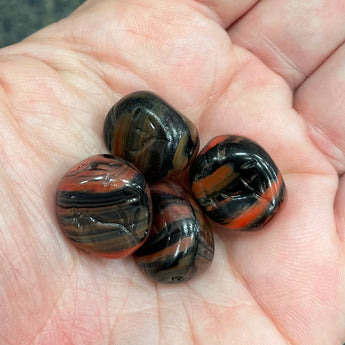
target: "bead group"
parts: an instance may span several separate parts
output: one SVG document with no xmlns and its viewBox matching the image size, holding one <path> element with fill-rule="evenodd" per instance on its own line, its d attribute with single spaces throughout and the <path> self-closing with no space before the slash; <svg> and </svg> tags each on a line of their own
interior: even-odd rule
<svg viewBox="0 0 345 345">
<path fill-rule="evenodd" d="M 128 95 L 118 101 L 110 110 L 105 119 L 104 128 L 104 141 L 111 154 L 95 155 L 82 161 L 67 171 L 59 183 L 56 194 L 56 211 L 58 220 L 63 232 L 72 244 L 94 255 L 107 258 L 122 258 L 134 253 L 136 261 L 149 278 L 160 283 L 177 283 L 186 281 L 203 272 L 210 266 L 214 253 L 214 238 L 207 217 L 233 230 L 257 230 L 267 224 L 278 211 L 285 197 L 286 189 L 281 173 L 267 152 L 255 142 L 241 136 L 227 135 L 214 138 L 197 154 L 199 147 L 198 131 L 192 122 L 152 92 L 140 91 Z M 185 189 L 168 179 L 189 168 L 190 186 L 193 197 Z"/>
</svg>

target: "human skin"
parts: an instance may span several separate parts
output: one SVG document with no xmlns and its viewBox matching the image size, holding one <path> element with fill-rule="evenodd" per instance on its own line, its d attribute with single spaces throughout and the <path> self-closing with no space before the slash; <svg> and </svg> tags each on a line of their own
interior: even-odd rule
<svg viewBox="0 0 345 345">
<path fill-rule="evenodd" d="M 256 0 L 117 0 L 94 0 L 87 2 L 69 17 L 40 31 L 18 44 L 0 50 L 0 158 L 0 343 L 6 345 L 70 344 L 151 345 L 159 344 L 294 345 L 341 345 L 345 340 L 345 211 L 345 44 L 345 1 Z M 67 169 L 88 156 L 106 151 L 102 138 L 102 128 L 106 111 L 123 95 L 143 88 L 156 92 L 193 121 L 199 129 L 202 147 L 213 136 L 230 133 L 248 137 L 256 141 L 270 153 L 284 176 L 288 193 L 287 202 L 275 219 L 262 232 L 242 233 L 215 227 L 216 250 L 213 264 L 207 272 L 188 283 L 172 286 L 158 285 L 148 280 L 135 264 L 133 257 L 113 261 L 93 257 L 73 247 L 61 234 L 54 211 L 54 197 L 57 183 Z"/>
</svg>

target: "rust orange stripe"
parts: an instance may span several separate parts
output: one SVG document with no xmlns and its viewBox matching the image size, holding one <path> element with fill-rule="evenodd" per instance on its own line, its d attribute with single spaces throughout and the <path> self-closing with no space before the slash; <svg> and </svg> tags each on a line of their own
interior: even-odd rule
<svg viewBox="0 0 345 345">
<path fill-rule="evenodd" d="M 159 230 L 164 228 L 168 225 L 179 221 L 189 217 L 191 213 L 191 211 L 188 205 L 180 205 L 176 205 L 168 206 L 168 207 L 164 209 L 161 213 L 157 213 L 154 218 L 156 226 Z"/>
<path fill-rule="evenodd" d="M 277 180 L 273 182 L 269 188 L 262 194 L 262 197 L 270 201 L 278 194 L 281 188 L 283 181 L 282 176 L 280 172 L 278 172 L 277 179 Z"/>
<path fill-rule="evenodd" d="M 260 199 L 253 205 L 230 223 L 224 225 L 232 229 L 237 229 L 242 228 L 253 222 L 258 217 L 264 212 L 267 206 L 267 203 L 271 201 L 279 192 L 282 184 L 282 177 L 280 172 L 277 177 L 277 181 L 276 181 L 261 195 L 262 199 Z M 265 201 L 261 200 L 264 199 Z"/>
<path fill-rule="evenodd" d="M 267 207 L 267 202 L 263 202 L 260 198 L 256 203 L 247 210 L 240 216 L 236 218 L 236 219 L 229 223 L 225 224 L 225 226 L 230 228 L 233 229 L 238 229 L 242 228 L 246 226 L 255 220 Z"/>
<path fill-rule="evenodd" d="M 106 258 L 113 259 L 121 258 L 127 256 L 131 254 L 142 246 L 143 242 L 141 242 L 135 246 L 128 249 L 127 249 L 113 253 L 92 252 L 90 253 L 93 254 L 95 256 Z M 85 247 L 80 246 L 81 248 L 85 250 Z M 78 246 L 77 243 L 76 245 Z"/>
<path fill-rule="evenodd" d="M 137 258 L 140 260 L 140 264 L 144 264 L 152 262 L 168 256 L 174 256 L 174 253 L 178 253 L 182 252 L 191 246 L 191 241 L 192 243 L 193 238 L 189 237 L 185 237 L 185 238 L 180 241 L 179 241 L 173 245 L 167 247 L 160 251 L 153 253 L 152 254 L 143 256 Z"/>
<path fill-rule="evenodd" d="M 196 199 L 200 199 L 207 195 L 211 195 L 215 192 L 220 191 L 236 178 L 238 177 L 239 173 L 235 173 L 232 168 L 228 165 L 223 165 L 218 169 L 211 174 L 193 183 L 192 190 L 194 195 Z"/>
</svg>

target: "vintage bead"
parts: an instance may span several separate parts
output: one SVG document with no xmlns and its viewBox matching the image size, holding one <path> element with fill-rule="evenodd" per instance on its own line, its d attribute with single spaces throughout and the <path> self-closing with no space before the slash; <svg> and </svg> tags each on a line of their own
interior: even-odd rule
<svg viewBox="0 0 345 345">
<path fill-rule="evenodd" d="M 195 158 L 199 148 L 199 141 L 198 132 L 193 123 L 152 92 L 144 91 L 139 91 L 128 95 L 117 102 L 111 109 L 106 117 L 104 125 L 104 136 L 105 144 L 112 154 L 123 158 L 134 164 L 144 175 L 147 180 L 151 181 L 155 181 L 161 178 L 172 176 L 185 169 L 189 164 L 191 160 Z"/>
<path fill-rule="evenodd" d="M 212 261 L 214 253 L 214 238 L 206 217 L 202 213 L 197 204 L 190 195 L 180 187 L 174 183 L 165 181 L 166 182 L 159 182 L 150 186 L 153 204 L 153 223 L 150 235 L 148 239 L 140 249 L 135 253 L 137 262 L 150 278 L 155 281 L 163 283 L 177 283 L 186 281 L 203 272 L 209 267 Z"/>
<path fill-rule="evenodd" d="M 190 180 L 192 191 L 202 210 L 213 220 L 231 229 L 242 230 L 253 230 L 258 229 L 268 223 L 276 213 L 282 204 L 286 191 L 285 185 L 282 176 L 277 167 L 266 151 L 253 141 L 239 136 L 227 135 L 217 137 L 211 140 L 200 153 L 191 166 L 190 173 Z"/>
<path fill-rule="evenodd" d="M 71 240 L 74 245 L 95 255 L 107 258 L 119 258 L 129 255 L 141 246 L 148 236 L 152 220 L 152 206 L 150 192 L 144 178 L 131 164 L 120 158 L 116 158 L 110 155 L 96 155 L 82 161 L 70 169 L 62 178 L 58 186 L 56 194 L 56 211 L 59 222 L 64 234 Z"/>
</svg>

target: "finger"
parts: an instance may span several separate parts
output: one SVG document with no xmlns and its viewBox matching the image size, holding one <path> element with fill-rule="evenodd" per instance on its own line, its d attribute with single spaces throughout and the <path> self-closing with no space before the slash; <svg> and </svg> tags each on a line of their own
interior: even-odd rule
<svg viewBox="0 0 345 345">
<path fill-rule="evenodd" d="M 337 0 L 321 1 L 314 0 L 310 1 L 290 0 L 263 0 L 257 6 L 232 27 L 228 31 L 233 42 L 250 50 L 272 69 L 285 78 L 291 88 L 295 88 L 321 64 L 345 39 L 345 2 Z"/>
<path fill-rule="evenodd" d="M 229 26 L 253 7 L 257 3 L 261 0 L 240 0 L 242 1 L 234 0 L 196 0 L 195 3 L 204 6 L 199 8 L 204 11 L 204 13 L 214 19 L 225 28 Z M 208 9 L 205 12 L 205 6 Z"/>
<path fill-rule="evenodd" d="M 325 155 L 336 169 L 339 175 L 345 174 L 345 100 L 344 96 L 345 92 L 345 43 L 298 89 L 295 99 L 295 107 L 302 116 L 306 119 L 309 124 L 309 130 L 311 137 L 315 144 Z M 338 231 L 343 239 L 345 231 L 345 215 L 344 211 L 345 207 L 345 187 L 342 176 L 335 202 L 335 207 L 338 225 Z"/>
<path fill-rule="evenodd" d="M 302 85 L 295 94 L 294 105 L 296 110 L 306 119 L 309 124 L 309 128 L 312 139 L 324 154 L 328 157 L 330 161 L 340 174 L 345 173 L 345 100 L 344 96 L 345 92 L 345 43 L 312 75 Z"/>
<path fill-rule="evenodd" d="M 220 134 L 231 133 L 248 137 L 256 141 L 268 150 L 284 174 L 294 173 L 334 175 L 334 169 L 313 144 L 305 134 L 304 124 L 299 116 L 292 108 L 291 92 L 284 81 L 249 53 L 240 48 L 235 48 L 238 62 L 238 71 L 232 78 L 228 86 L 213 105 L 207 109 L 207 113 L 197 123 L 202 141 L 202 145 L 212 138 L 215 133 Z"/>
<path fill-rule="evenodd" d="M 311 76 L 307 79 L 297 91 L 295 99 L 295 107 L 299 112 L 307 121 L 310 135 L 315 144 L 326 156 L 335 168 L 340 176 L 337 191 L 334 202 L 334 212 L 336 229 L 344 250 L 345 237 L 345 171 L 345 101 L 343 96 L 345 92 L 345 43 Z M 344 304 L 345 296 L 343 289 L 339 291 L 339 298 Z M 344 285 L 344 269 L 339 277 L 341 287 Z M 344 257 L 339 262 L 343 268 Z"/>
</svg>

